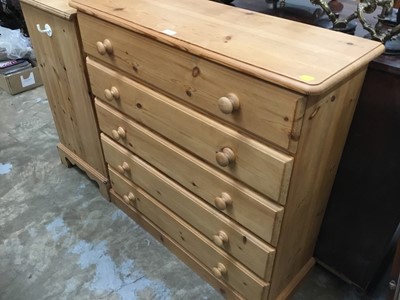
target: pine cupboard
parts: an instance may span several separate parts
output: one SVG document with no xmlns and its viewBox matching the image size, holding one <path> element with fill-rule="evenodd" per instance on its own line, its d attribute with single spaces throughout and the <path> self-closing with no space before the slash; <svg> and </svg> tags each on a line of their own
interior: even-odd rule
<svg viewBox="0 0 400 300">
<path fill-rule="evenodd" d="M 162 1 L 142 0 L 73 0 L 69 3 L 78 10 L 78 20 L 95 107 L 102 145 L 111 183 L 110 195 L 113 202 L 150 232 L 224 295 L 227 299 L 285 299 L 314 264 L 312 255 L 327 201 L 368 63 L 383 52 L 383 46 L 375 42 L 223 5 L 209 1 L 187 0 Z"/>
<path fill-rule="evenodd" d="M 90 91 L 86 74 L 86 68 L 82 51 L 77 20 L 77 11 L 70 7 L 67 0 L 21 0 L 21 5 L 37 59 L 38 64 L 59 138 L 60 142 L 57 147 L 61 160 L 66 166 L 76 165 L 92 179 L 96 181 L 104 197 L 108 198 L 108 189 L 109 185 L 107 172 L 99 136 L 99 130 L 97 125 L 93 102 L 90 95 Z"/>
</svg>

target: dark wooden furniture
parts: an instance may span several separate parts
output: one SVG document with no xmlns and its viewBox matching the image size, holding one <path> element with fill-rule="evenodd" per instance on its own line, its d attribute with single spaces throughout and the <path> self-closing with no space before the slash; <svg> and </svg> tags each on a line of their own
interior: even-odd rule
<svg viewBox="0 0 400 300">
<path fill-rule="evenodd" d="M 389 298 L 387 299 L 399 300 L 400 298 L 400 238 L 397 243 L 397 246 L 395 255 L 393 260 L 389 281 L 390 279 L 389 286 L 390 291 L 389 294 Z"/>
<path fill-rule="evenodd" d="M 319 262 L 362 289 L 367 289 L 374 278 L 379 275 L 392 246 L 395 233 L 400 221 L 400 157 L 399 153 L 400 145 L 400 57 L 381 56 L 370 65 L 360 97 L 332 191 L 316 247 L 315 255 Z"/>
</svg>

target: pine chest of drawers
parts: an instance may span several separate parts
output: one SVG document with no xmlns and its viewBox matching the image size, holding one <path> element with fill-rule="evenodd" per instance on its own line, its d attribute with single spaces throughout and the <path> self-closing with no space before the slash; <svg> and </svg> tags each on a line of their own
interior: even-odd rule
<svg viewBox="0 0 400 300">
<path fill-rule="evenodd" d="M 78 18 L 101 135 L 102 144 L 112 187 L 110 194 L 113 202 L 149 231 L 229 299 L 268 299 L 285 298 L 313 264 L 312 254 L 331 186 L 368 63 L 382 52 L 383 46 L 377 43 L 206 1 L 191 0 L 159 1 L 141 0 L 127 1 L 72 0 L 71 4 L 78 9 Z"/>
</svg>

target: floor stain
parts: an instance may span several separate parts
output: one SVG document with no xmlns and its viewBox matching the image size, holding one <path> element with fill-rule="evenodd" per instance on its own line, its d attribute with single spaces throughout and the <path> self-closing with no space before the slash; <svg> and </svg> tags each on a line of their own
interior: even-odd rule
<svg viewBox="0 0 400 300">
<path fill-rule="evenodd" d="M 49 231 L 52 235 L 54 240 L 57 241 L 62 237 L 66 235 L 69 231 L 69 228 L 65 225 L 64 220 L 60 217 L 57 218 L 52 221 L 52 222 L 47 225 L 46 226 L 47 231 Z"/>
<path fill-rule="evenodd" d="M 170 290 L 160 281 L 147 278 L 140 271 L 135 269 L 134 261 L 129 259 L 125 260 L 122 264 L 118 265 L 114 262 L 111 256 L 107 254 L 108 249 L 108 245 L 107 241 L 101 241 L 95 244 L 91 244 L 85 241 L 81 240 L 72 247 L 70 252 L 79 255 L 78 263 L 82 269 L 86 269 L 90 267 L 95 267 L 94 275 L 90 283 L 87 284 L 87 288 L 100 294 L 111 293 L 115 293 L 123 300 L 137 299 L 142 294 L 151 295 L 151 299 L 171 299 Z"/>
<path fill-rule="evenodd" d="M 10 172 L 12 168 L 12 164 L 8 163 L 2 164 L 1 162 L 0 164 L 0 175 L 4 175 L 10 173 Z"/>
</svg>

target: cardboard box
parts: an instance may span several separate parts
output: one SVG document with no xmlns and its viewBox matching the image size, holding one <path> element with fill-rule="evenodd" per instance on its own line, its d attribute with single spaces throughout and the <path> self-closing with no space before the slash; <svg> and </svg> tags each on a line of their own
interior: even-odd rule
<svg viewBox="0 0 400 300">
<path fill-rule="evenodd" d="M 13 95 L 32 89 L 39 86 L 43 84 L 38 67 L 34 65 L 34 67 L 14 73 L 8 75 L 4 75 L 0 74 L 0 88 L 4 90 Z"/>
</svg>

